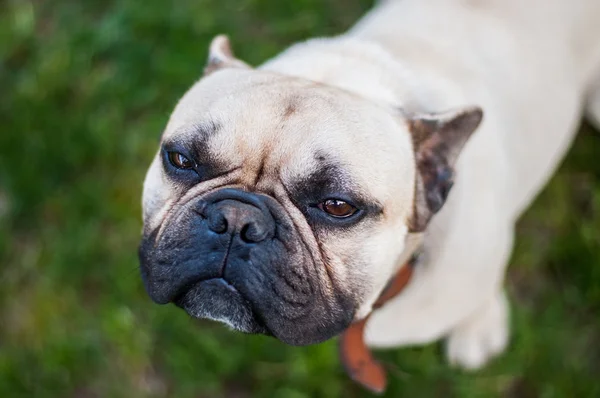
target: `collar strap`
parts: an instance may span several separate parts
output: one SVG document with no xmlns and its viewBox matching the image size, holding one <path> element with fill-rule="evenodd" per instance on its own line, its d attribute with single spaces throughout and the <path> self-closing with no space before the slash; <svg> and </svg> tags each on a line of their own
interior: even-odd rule
<svg viewBox="0 0 600 398">
<path fill-rule="evenodd" d="M 346 371 L 351 379 L 373 392 L 378 393 L 384 393 L 387 383 L 387 377 L 384 367 L 378 362 L 374 358 L 364 341 L 364 328 L 372 312 L 363 319 L 350 325 L 348 329 L 341 335 L 339 342 L 340 359 Z M 376 310 L 395 297 L 407 286 L 413 274 L 413 269 L 416 262 L 414 255 L 396 274 L 387 285 L 373 306 L 373 310 Z"/>
</svg>

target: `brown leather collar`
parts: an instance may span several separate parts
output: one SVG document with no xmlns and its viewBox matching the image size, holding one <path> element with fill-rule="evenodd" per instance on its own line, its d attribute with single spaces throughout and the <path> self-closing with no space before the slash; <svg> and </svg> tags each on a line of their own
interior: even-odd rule
<svg viewBox="0 0 600 398">
<path fill-rule="evenodd" d="M 381 364 L 374 359 L 369 349 L 364 342 L 364 328 L 372 312 L 367 317 L 351 325 L 341 336 L 339 342 L 340 357 L 346 371 L 351 379 L 373 392 L 378 393 L 384 393 L 387 383 L 387 379 L 385 370 Z M 414 257 L 404 265 L 390 281 L 373 306 L 374 311 L 396 296 L 404 289 L 412 277 L 415 262 Z"/>
</svg>

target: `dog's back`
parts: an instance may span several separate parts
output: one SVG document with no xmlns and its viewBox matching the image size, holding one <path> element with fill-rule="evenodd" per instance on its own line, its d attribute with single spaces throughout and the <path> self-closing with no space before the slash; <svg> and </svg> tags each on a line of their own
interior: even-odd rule
<svg viewBox="0 0 600 398">
<path fill-rule="evenodd" d="M 455 97 L 433 94 L 434 99 L 447 98 L 448 102 L 433 105 L 443 107 L 454 106 L 464 100 L 483 105 L 489 125 L 504 126 L 500 131 L 482 131 L 480 135 L 498 135 L 497 139 L 485 139 L 510 157 L 501 167 L 508 170 L 511 196 L 508 213 L 513 217 L 518 216 L 545 182 L 569 145 L 580 119 L 583 104 L 594 81 L 600 77 L 600 0 L 536 0 L 524 1 L 516 0 L 389 0 L 383 2 L 355 26 L 350 32 L 352 36 L 379 42 L 403 63 L 431 81 L 431 85 L 453 94 Z"/>
<path fill-rule="evenodd" d="M 516 54 L 526 58 L 522 61 L 529 60 L 528 53 L 535 63 L 550 60 L 557 61 L 557 56 L 568 56 L 553 63 L 555 67 L 564 62 L 565 67 L 575 68 L 570 72 L 579 76 L 582 84 L 588 84 L 590 75 L 597 73 L 600 60 L 600 3 L 596 0 L 582 0 L 574 2 L 567 0 L 530 0 L 525 2 L 518 0 L 384 0 L 361 20 L 350 32 L 359 36 L 372 38 L 382 42 L 389 48 L 401 51 L 408 38 L 415 38 L 426 47 L 433 41 L 438 51 L 448 51 L 453 58 L 466 59 L 475 56 L 485 63 L 486 57 L 493 61 Z M 477 54 L 472 53 L 476 48 Z"/>
</svg>

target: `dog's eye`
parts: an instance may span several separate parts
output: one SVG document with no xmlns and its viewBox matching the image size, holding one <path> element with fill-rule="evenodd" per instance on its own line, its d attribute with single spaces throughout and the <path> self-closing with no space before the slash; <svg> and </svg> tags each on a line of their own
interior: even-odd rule
<svg viewBox="0 0 600 398">
<path fill-rule="evenodd" d="M 318 205 L 321 210 L 334 217 L 339 218 L 345 218 L 350 216 L 354 214 L 357 210 L 354 206 L 342 200 L 336 199 L 328 199 Z"/>
<path fill-rule="evenodd" d="M 169 160 L 171 164 L 175 167 L 179 169 L 185 170 L 192 169 L 194 165 L 195 164 L 186 157 L 180 153 L 178 152 L 169 152 L 168 155 Z"/>
</svg>

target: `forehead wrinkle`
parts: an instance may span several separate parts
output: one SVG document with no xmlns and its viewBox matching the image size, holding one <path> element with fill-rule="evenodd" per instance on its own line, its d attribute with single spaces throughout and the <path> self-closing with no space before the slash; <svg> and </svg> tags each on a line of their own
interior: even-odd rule
<svg viewBox="0 0 600 398">
<path fill-rule="evenodd" d="M 350 153 L 356 153 L 348 147 L 349 141 L 353 141 L 352 126 L 353 120 L 340 119 L 335 111 L 338 107 L 336 103 L 323 98 L 319 93 L 311 93 L 307 97 L 302 94 L 298 95 L 293 94 L 287 97 L 287 101 L 293 100 L 297 111 L 292 115 L 287 117 L 283 111 L 287 102 L 283 101 L 280 106 L 279 123 L 287 138 L 285 146 L 280 145 L 278 149 L 285 153 L 290 161 L 286 165 L 281 171 L 281 179 L 287 182 L 292 190 L 300 185 L 314 185 L 317 178 L 322 180 L 319 184 L 332 193 L 346 194 L 364 202 L 381 207 L 381 203 L 369 193 L 368 184 L 352 164 L 346 164 L 344 157 Z M 324 172 L 328 178 L 323 180 Z M 324 111 L 324 107 L 329 108 L 329 111 Z M 331 170 L 334 165 L 336 170 Z"/>
</svg>

